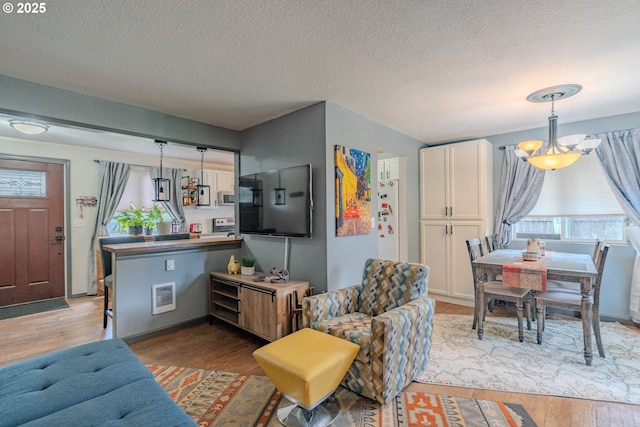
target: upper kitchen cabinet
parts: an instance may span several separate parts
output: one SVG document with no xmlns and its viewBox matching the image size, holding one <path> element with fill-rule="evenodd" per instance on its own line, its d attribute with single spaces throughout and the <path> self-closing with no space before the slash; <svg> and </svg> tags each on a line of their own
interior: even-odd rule
<svg viewBox="0 0 640 427">
<path fill-rule="evenodd" d="M 378 160 L 377 164 L 378 172 L 378 180 L 382 181 L 387 180 L 399 179 L 399 158 L 391 158 L 385 159 Z"/>
<path fill-rule="evenodd" d="M 421 220 L 487 220 L 492 208 L 492 147 L 489 141 L 481 139 L 465 142 L 431 147 L 420 150 L 420 204 Z"/>
<path fill-rule="evenodd" d="M 235 181 L 234 173 L 229 171 L 224 171 L 203 169 L 203 170 L 198 169 L 193 172 L 193 177 L 198 183 L 202 179 L 202 184 L 210 186 L 210 206 L 196 206 L 199 208 L 214 208 L 219 206 L 219 193 L 234 193 Z M 196 203 L 196 183 L 192 182 L 188 187 L 183 182 L 183 205 L 190 205 Z"/>
<path fill-rule="evenodd" d="M 234 173 L 232 172 L 216 171 L 216 176 L 215 178 L 217 190 L 218 192 L 222 191 L 223 192 L 229 192 L 233 193 L 235 189 L 235 182 Z"/>
</svg>

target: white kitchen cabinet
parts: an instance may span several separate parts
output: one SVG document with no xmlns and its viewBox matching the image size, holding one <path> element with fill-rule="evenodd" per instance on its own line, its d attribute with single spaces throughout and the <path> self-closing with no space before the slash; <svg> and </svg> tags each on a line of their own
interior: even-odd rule
<svg viewBox="0 0 640 427">
<path fill-rule="evenodd" d="M 391 158 L 387 159 L 378 160 L 377 164 L 378 170 L 378 180 L 388 180 L 399 179 L 399 158 Z"/>
<path fill-rule="evenodd" d="M 234 192 L 235 182 L 234 173 L 232 172 L 216 171 L 216 181 L 217 191 L 230 192 Z"/>
<path fill-rule="evenodd" d="M 484 220 L 492 210 L 492 161 L 491 144 L 485 139 L 425 148 L 420 150 L 420 211 L 422 220 L 448 219 L 479 220 Z"/>
<path fill-rule="evenodd" d="M 466 240 L 491 234 L 493 224 L 492 161 L 491 144 L 486 140 L 475 140 L 467 142 L 431 147 L 420 150 L 420 261 L 430 267 L 429 284 L 429 293 L 436 298 L 444 301 L 466 305 L 473 305 L 474 297 L 473 281 L 468 253 L 466 246 Z"/>
<path fill-rule="evenodd" d="M 429 266 L 429 294 L 437 299 L 467 305 L 472 305 L 474 300 L 474 288 L 470 261 L 465 241 L 485 234 L 484 222 L 478 221 L 421 221 L 420 230 L 420 249 L 421 263 Z"/>
<path fill-rule="evenodd" d="M 204 169 L 203 170 L 197 169 L 194 173 L 194 177 L 199 179 L 202 175 L 202 185 L 209 185 L 211 194 L 210 206 L 196 206 L 200 209 L 210 209 L 218 207 L 218 191 L 233 192 L 234 190 L 234 174 L 233 172 Z"/>
</svg>

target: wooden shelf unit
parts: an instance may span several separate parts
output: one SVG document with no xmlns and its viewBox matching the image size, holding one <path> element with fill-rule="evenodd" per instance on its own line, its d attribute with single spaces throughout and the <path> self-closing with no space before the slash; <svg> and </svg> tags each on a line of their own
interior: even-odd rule
<svg viewBox="0 0 640 427">
<path fill-rule="evenodd" d="M 273 283 L 254 280 L 265 275 L 264 273 L 257 273 L 252 276 L 234 275 L 213 271 L 210 275 L 209 294 L 209 313 L 212 318 L 217 318 L 254 334 L 269 341 L 274 341 L 292 332 L 291 312 L 288 301 L 290 294 L 297 290 L 297 295 L 304 295 L 309 286 L 308 282 L 291 280 L 286 283 Z"/>
</svg>

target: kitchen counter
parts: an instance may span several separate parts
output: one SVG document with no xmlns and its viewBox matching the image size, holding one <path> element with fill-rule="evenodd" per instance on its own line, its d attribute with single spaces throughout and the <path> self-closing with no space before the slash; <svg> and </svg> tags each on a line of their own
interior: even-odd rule
<svg viewBox="0 0 640 427">
<path fill-rule="evenodd" d="M 240 238 L 212 235 L 197 238 L 174 240 L 154 241 L 105 245 L 103 249 L 116 254 L 127 254 L 152 253 L 191 249 L 216 246 L 229 245 L 239 245 L 244 240 Z"/>
<path fill-rule="evenodd" d="M 241 253 L 242 239 L 223 236 L 212 236 L 208 238 L 198 238 L 104 245 L 105 249 L 111 252 L 113 269 L 112 333 L 114 338 L 132 339 L 193 322 L 206 320 L 208 315 L 208 294 L 209 272 L 214 271 L 225 271 L 231 256 L 240 257 Z M 159 301 L 154 297 L 154 286 L 172 286 L 175 308 L 155 314 L 151 308 Z"/>
</svg>

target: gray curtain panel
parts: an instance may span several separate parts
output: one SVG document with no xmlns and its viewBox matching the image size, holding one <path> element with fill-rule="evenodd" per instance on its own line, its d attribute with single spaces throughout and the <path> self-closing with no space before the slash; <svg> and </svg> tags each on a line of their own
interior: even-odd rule
<svg viewBox="0 0 640 427">
<path fill-rule="evenodd" d="M 626 231 L 627 238 L 629 242 L 636 251 L 634 262 L 630 292 L 630 303 L 629 307 L 630 313 L 630 317 L 635 323 L 640 323 L 640 226 L 629 226 Z"/>
<path fill-rule="evenodd" d="M 88 277 L 90 281 L 87 288 L 87 295 L 97 295 L 97 270 L 96 257 L 97 239 L 102 236 L 109 235 L 107 226 L 113 216 L 120 201 L 130 174 L 131 168 L 131 164 L 120 163 L 108 161 L 100 161 L 99 168 L 99 176 L 100 188 L 97 203 L 97 217 L 90 243 L 90 247 L 88 263 Z"/>
<path fill-rule="evenodd" d="M 170 186 L 171 188 L 171 201 L 162 203 L 166 210 L 173 219 L 180 222 L 179 232 L 184 232 L 188 231 L 184 210 L 182 203 L 182 188 L 181 183 L 183 170 L 175 168 L 163 168 L 163 178 L 167 178 L 171 180 Z M 149 169 L 151 180 L 159 177 L 160 169 L 159 167 L 151 166 Z"/>
<path fill-rule="evenodd" d="M 511 226 L 526 216 L 536 205 L 543 185 L 545 171 L 534 167 L 528 162 L 523 160 L 514 154 L 517 145 L 509 145 L 505 147 L 497 204 L 494 225 L 494 237 L 498 248 L 505 248 L 511 241 Z"/>
<path fill-rule="evenodd" d="M 640 226 L 640 128 L 630 130 L 609 132 L 595 135 L 603 141 L 595 150 L 613 192 L 624 211 L 633 224 Z"/>
</svg>

